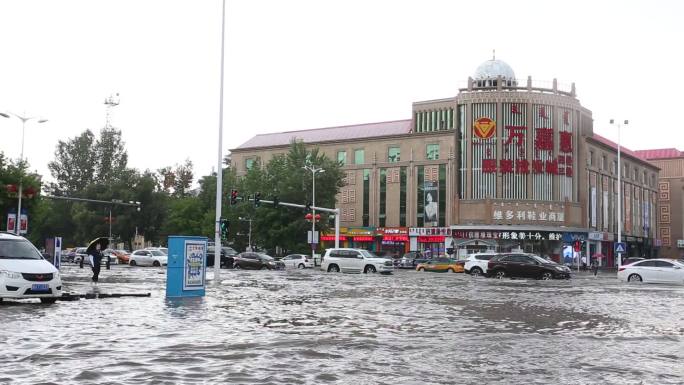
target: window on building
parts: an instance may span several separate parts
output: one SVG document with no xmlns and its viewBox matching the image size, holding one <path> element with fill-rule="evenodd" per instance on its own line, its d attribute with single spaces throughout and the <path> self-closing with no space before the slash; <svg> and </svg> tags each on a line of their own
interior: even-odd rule
<svg viewBox="0 0 684 385">
<path fill-rule="evenodd" d="M 439 144 L 428 144 L 426 147 L 426 159 L 431 160 L 435 160 L 439 159 Z"/>
<path fill-rule="evenodd" d="M 627 164 L 624 164 L 623 169 L 622 175 L 624 179 L 625 178 L 628 177 L 629 173 L 629 168 Z"/>
<path fill-rule="evenodd" d="M 642 182 L 644 185 L 648 183 L 647 174 L 647 172 L 645 171 L 643 171 L 642 180 Z"/>
<path fill-rule="evenodd" d="M 612 163 L 611 174 L 616 174 L 617 170 L 617 162 L 615 159 Z"/>
<path fill-rule="evenodd" d="M 364 164 L 365 162 L 365 158 L 364 149 L 358 149 L 354 151 L 355 160 L 355 164 Z"/>
<path fill-rule="evenodd" d="M 651 176 L 651 187 L 655 187 L 656 185 L 656 176 L 657 175 L 653 174 Z"/>
<path fill-rule="evenodd" d="M 388 162 L 392 163 L 401 161 L 400 160 L 400 147 L 396 146 L 393 146 L 388 148 Z"/>
<path fill-rule="evenodd" d="M 245 160 L 245 168 L 246 170 L 250 170 L 254 167 L 255 159 L 251 158 Z"/>
<path fill-rule="evenodd" d="M 593 166 L 593 159 L 594 155 L 593 151 L 590 150 L 588 153 L 587 161 L 587 165 L 589 166 Z"/>
<path fill-rule="evenodd" d="M 600 163 L 601 170 L 606 170 L 606 156 L 604 155 L 602 155 L 601 160 L 601 165 Z"/>
<path fill-rule="evenodd" d="M 347 163 L 347 152 L 345 151 L 338 151 L 337 153 L 337 157 L 338 163 L 342 166 L 346 165 Z"/>
<path fill-rule="evenodd" d="M 635 167 L 632 171 L 632 180 L 637 181 L 638 170 Z"/>
</svg>

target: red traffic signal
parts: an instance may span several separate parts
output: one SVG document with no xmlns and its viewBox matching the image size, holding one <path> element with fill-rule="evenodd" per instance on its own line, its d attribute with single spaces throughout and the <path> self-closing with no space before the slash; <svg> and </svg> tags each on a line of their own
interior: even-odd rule
<svg viewBox="0 0 684 385">
<path fill-rule="evenodd" d="M 573 247 L 575 252 L 580 252 L 581 250 L 581 243 L 578 239 L 576 242 L 575 240 Z"/>
<path fill-rule="evenodd" d="M 237 204 L 238 192 L 238 190 L 236 189 L 231 189 L 230 196 L 230 204 L 231 206 Z"/>
</svg>

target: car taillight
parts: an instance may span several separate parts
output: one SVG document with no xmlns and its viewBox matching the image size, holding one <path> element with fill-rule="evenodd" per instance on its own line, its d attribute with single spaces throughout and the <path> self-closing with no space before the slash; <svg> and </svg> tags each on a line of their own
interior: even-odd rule
<svg viewBox="0 0 684 385">
<path fill-rule="evenodd" d="M 488 261 L 488 269 L 492 268 L 493 264 L 493 263 L 492 261 Z"/>
<path fill-rule="evenodd" d="M 620 271 L 624 271 L 625 269 L 625 267 L 621 267 L 617 270 Z"/>
<path fill-rule="evenodd" d="M 309 262 L 308 258 L 305 258 L 305 262 Z"/>
</svg>

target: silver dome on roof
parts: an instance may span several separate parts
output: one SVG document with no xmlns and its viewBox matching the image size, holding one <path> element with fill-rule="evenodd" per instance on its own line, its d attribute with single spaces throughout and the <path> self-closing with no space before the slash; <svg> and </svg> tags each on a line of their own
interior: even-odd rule
<svg viewBox="0 0 684 385">
<path fill-rule="evenodd" d="M 514 80 L 515 76 L 514 72 L 510 66 L 506 63 L 500 60 L 492 59 L 485 62 L 478 66 L 476 70 L 473 79 L 478 80 L 497 79 L 498 75 L 502 77 L 502 79 L 510 80 Z"/>
</svg>

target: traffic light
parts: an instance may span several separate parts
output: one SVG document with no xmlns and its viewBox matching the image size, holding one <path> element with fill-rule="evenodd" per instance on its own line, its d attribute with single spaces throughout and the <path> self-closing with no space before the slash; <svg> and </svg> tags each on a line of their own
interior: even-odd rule
<svg viewBox="0 0 684 385">
<path fill-rule="evenodd" d="M 276 208 L 277 208 L 279 204 L 279 200 L 278 196 L 274 196 L 273 199 L 273 207 Z"/>
<path fill-rule="evenodd" d="M 256 192 L 254 195 L 254 206 L 256 207 L 260 207 L 261 195 L 261 193 L 260 192 Z"/>
<path fill-rule="evenodd" d="M 220 221 L 220 229 L 221 237 L 223 240 L 227 240 L 228 236 L 229 228 L 229 222 L 226 218 L 221 218 Z"/>
<path fill-rule="evenodd" d="M 238 194 L 238 190 L 236 189 L 231 189 L 230 196 L 230 206 L 235 205 L 237 204 Z"/>
</svg>

